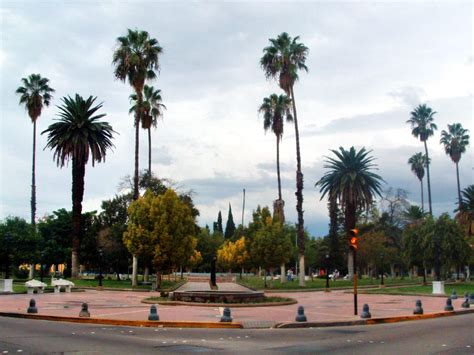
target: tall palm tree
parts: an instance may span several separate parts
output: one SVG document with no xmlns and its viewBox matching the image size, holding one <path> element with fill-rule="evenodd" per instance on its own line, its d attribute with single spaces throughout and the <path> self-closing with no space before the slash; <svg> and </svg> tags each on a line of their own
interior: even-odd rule
<svg viewBox="0 0 474 355">
<path fill-rule="evenodd" d="M 155 70 L 159 70 L 159 56 L 162 52 L 162 48 L 156 39 L 150 37 L 149 32 L 128 29 L 126 36 L 117 37 L 118 46 L 113 55 L 113 63 L 115 67 L 114 73 L 116 78 L 126 82 L 127 78 L 129 83 L 133 88 L 137 98 L 136 102 L 135 129 L 135 159 L 134 182 L 133 196 L 134 200 L 138 199 L 139 193 L 139 125 L 141 120 L 143 109 L 143 91 L 146 80 L 150 80 L 156 78 Z"/>
<path fill-rule="evenodd" d="M 109 123 L 98 121 L 107 114 L 96 114 L 98 110 L 103 107 L 101 103 L 93 107 L 96 98 L 91 96 L 86 100 L 76 93 L 75 98 L 67 97 L 62 98 L 63 104 L 59 108 L 59 118 L 45 130 L 41 134 L 48 133 L 47 147 L 54 151 L 54 159 L 59 167 L 62 167 L 72 159 L 72 213 L 73 221 L 72 244 L 72 277 L 76 279 L 79 275 L 78 251 L 80 242 L 82 203 L 83 199 L 85 168 L 90 156 L 92 161 L 92 167 L 97 162 L 105 160 L 107 150 L 113 147 L 112 141 L 114 132 Z"/>
<path fill-rule="evenodd" d="M 433 135 L 437 127 L 434 121 L 433 117 L 436 112 L 429 107 L 425 104 L 420 105 L 414 109 L 410 114 L 411 116 L 407 123 L 410 123 L 412 128 L 412 134 L 415 138 L 419 138 L 424 144 L 425 151 L 425 155 L 427 160 L 426 168 L 427 174 L 428 196 L 429 209 L 429 213 L 432 214 L 432 201 L 431 194 L 430 171 L 429 169 L 430 161 L 428 153 L 427 142 L 428 138 Z"/>
<path fill-rule="evenodd" d="M 49 106 L 52 99 L 52 94 L 55 90 L 49 86 L 49 79 L 41 77 L 41 74 L 31 74 L 29 77 L 20 79 L 24 85 L 17 88 L 16 93 L 20 95 L 19 104 L 24 105 L 33 124 L 33 143 L 32 166 L 31 204 L 31 223 L 33 231 L 35 233 L 36 211 L 36 181 L 35 177 L 36 157 L 36 121 L 42 112 L 43 106 Z"/>
<path fill-rule="evenodd" d="M 424 155 L 420 152 L 418 152 L 411 156 L 408 161 L 408 165 L 410 163 L 412 172 L 416 175 L 420 182 L 421 186 L 421 200 L 422 210 L 424 210 L 424 199 L 423 184 L 423 180 L 425 173 L 425 167 L 427 164 L 427 160 L 425 155 Z"/>
<path fill-rule="evenodd" d="M 355 228 L 357 221 L 357 210 L 363 208 L 368 209 L 374 200 L 375 195 L 381 195 L 381 186 L 383 179 L 377 174 L 371 171 L 377 167 L 373 162 L 374 158 L 368 154 L 372 153 L 363 148 L 358 151 L 352 146 L 348 151 L 340 146 L 339 151 L 335 150 L 331 150 L 337 157 L 326 157 L 324 168 L 328 170 L 319 181 L 316 182 L 315 186 L 319 186 L 322 194 L 321 199 L 328 195 L 329 200 L 336 200 L 340 205 L 344 213 L 345 219 L 345 229 L 348 236 L 351 229 Z M 351 278 L 353 274 L 353 254 L 349 250 L 348 267 Z"/>
<path fill-rule="evenodd" d="M 454 211 L 459 213 L 457 213 L 456 218 L 460 223 L 461 225 L 465 227 L 468 236 L 474 235 L 474 185 L 469 185 L 468 187 L 461 191 L 461 204 L 459 208 Z"/>
<path fill-rule="evenodd" d="M 285 119 L 289 122 L 293 121 L 293 117 L 290 110 L 291 104 L 291 100 L 286 94 L 276 95 L 278 94 L 273 94 L 268 97 L 264 98 L 263 102 L 259 108 L 259 112 L 263 114 L 264 124 L 264 130 L 266 131 L 270 130 L 276 135 L 276 154 L 277 168 L 278 194 L 279 206 L 283 207 L 283 202 L 282 198 L 281 189 L 280 166 L 280 142 L 282 138 L 284 129 L 284 123 Z M 279 212 L 280 221 L 284 223 L 284 217 L 283 208 Z"/>
<path fill-rule="evenodd" d="M 144 87 L 144 98 L 142 106 L 143 110 L 142 112 L 141 123 L 143 129 L 147 130 L 148 136 L 148 172 L 150 177 L 152 175 L 151 166 L 151 127 L 156 128 L 158 119 L 163 116 L 163 109 L 166 109 L 166 105 L 162 104 L 161 90 L 157 89 L 155 90 L 153 86 L 149 86 L 145 84 Z M 130 97 L 133 104 L 128 113 L 136 113 L 137 109 L 137 95 L 133 93 Z"/>
<path fill-rule="evenodd" d="M 297 203 L 296 207 L 298 216 L 298 248 L 300 269 L 299 282 L 300 286 L 305 286 L 305 272 L 304 261 L 305 241 L 303 211 L 303 174 L 301 170 L 301 160 L 299 134 L 296 105 L 294 90 L 294 85 L 298 78 L 298 70 L 309 71 L 305 63 L 309 50 L 304 44 L 298 42 L 299 36 L 292 38 L 286 32 L 282 32 L 276 39 L 269 39 L 270 45 L 263 49 L 264 54 L 260 61 L 260 64 L 264 71 L 267 79 L 273 78 L 278 80 L 280 88 L 291 98 L 293 109 L 293 117 L 295 128 L 297 169 L 296 176 L 296 193 Z"/>
<path fill-rule="evenodd" d="M 448 124 L 448 131 L 442 130 L 441 135 L 440 144 L 443 144 L 445 149 L 446 154 L 450 156 L 451 160 L 455 163 L 456 167 L 457 186 L 458 198 L 459 210 L 462 210 L 461 194 L 458 164 L 460 160 L 462 155 L 466 150 L 466 148 L 469 144 L 469 139 L 468 130 L 463 128 L 460 123 L 455 123 L 451 125 Z"/>
</svg>

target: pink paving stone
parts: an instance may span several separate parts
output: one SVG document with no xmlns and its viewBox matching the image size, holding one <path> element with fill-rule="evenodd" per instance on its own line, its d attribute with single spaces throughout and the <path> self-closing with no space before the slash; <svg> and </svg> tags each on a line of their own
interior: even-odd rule
<svg viewBox="0 0 474 355">
<path fill-rule="evenodd" d="M 28 295 L 0 295 L 0 312 L 11 312 L 26 313 L 30 298 L 35 298 L 39 314 L 77 317 L 84 301 L 88 303 L 91 317 L 130 320 L 147 320 L 150 305 L 141 303 L 142 299 L 154 296 L 159 296 L 159 292 L 107 291 L 87 290 L 83 292 L 66 293 L 56 294 L 52 293 Z M 281 322 L 294 321 L 299 304 L 304 306 L 308 321 L 338 321 L 360 319 L 353 315 L 353 295 L 344 291 L 334 291 L 329 293 L 321 292 L 312 292 L 272 293 L 271 295 L 294 298 L 298 301 L 298 305 L 262 307 L 232 307 L 232 316 L 236 322 Z M 373 318 L 412 315 L 416 300 L 421 299 L 425 314 L 443 312 L 446 301 L 445 297 L 378 295 L 358 294 L 359 315 L 364 303 L 369 304 Z M 157 305 L 160 320 L 181 321 L 219 321 L 222 310 L 217 307 L 197 306 L 179 306 Z M 242 286 L 234 284 L 220 283 L 220 289 L 236 290 Z M 462 298 L 453 301 L 454 310 L 461 309 Z M 188 288 L 193 286 L 188 284 Z"/>
</svg>

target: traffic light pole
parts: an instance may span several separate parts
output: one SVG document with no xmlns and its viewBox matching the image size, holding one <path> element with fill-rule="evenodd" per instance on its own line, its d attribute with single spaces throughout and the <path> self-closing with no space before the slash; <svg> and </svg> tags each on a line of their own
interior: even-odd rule
<svg viewBox="0 0 474 355">
<path fill-rule="evenodd" d="M 357 315 L 358 313 L 358 300 L 357 295 L 358 297 L 357 290 L 357 286 L 358 278 L 356 264 L 356 258 L 357 252 L 354 248 L 353 250 L 353 270 L 354 270 L 353 274 L 354 288 L 353 292 L 354 296 L 354 315 Z"/>
</svg>

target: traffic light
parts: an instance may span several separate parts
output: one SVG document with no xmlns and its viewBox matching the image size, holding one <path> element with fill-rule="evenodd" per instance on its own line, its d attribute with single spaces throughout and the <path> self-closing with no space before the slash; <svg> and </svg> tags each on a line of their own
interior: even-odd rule
<svg viewBox="0 0 474 355">
<path fill-rule="evenodd" d="M 358 229 L 351 229 L 349 232 L 349 246 L 352 250 L 356 251 L 358 248 L 358 239 L 359 241 L 358 233 L 359 233 Z"/>
</svg>

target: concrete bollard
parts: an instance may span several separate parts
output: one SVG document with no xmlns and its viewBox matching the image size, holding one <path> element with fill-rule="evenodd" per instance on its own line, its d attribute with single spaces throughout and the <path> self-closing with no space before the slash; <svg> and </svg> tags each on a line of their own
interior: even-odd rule
<svg viewBox="0 0 474 355">
<path fill-rule="evenodd" d="M 220 322 L 232 322 L 231 312 L 230 308 L 226 307 L 223 311 L 223 315 L 220 320 Z"/>
<path fill-rule="evenodd" d="M 80 314 L 79 312 L 79 317 L 90 317 L 90 314 L 88 310 L 88 305 L 87 303 L 83 303 L 81 309 Z"/>
<path fill-rule="evenodd" d="M 157 308 L 156 305 L 152 305 L 150 308 L 150 312 L 148 318 L 149 321 L 159 321 L 159 316 L 157 312 Z"/>
<path fill-rule="evenodd" d="M 464 298 L 465 298 L 463 303 L 461 305 L 462 308 L 470 308 L 469 297 L 467 293 L 466 293 Z"/>
<path fill-rule="evenodd" d="M 362 319 L 367 319 L 371 318 L 371 315 L 368 304 L 364 304 L 363 306 L 363 310 L 361 316 Z"/>
<path fill-rule="evenodd" d="M 455 289 L 452 289 L 452 292 L 450 298 L 453 299 L 458 299 L 458 297 Z"/>
<path fill-rule="evenodd" d="M 454 311 L 454 309 L 452 305 L 452 301 L 451 298 L 447 298 L 446 302 L 446 306 L 444 308 L 445 311 Z"/>
<path fill-rule="evenodd" d="M 413 314 L 418 315 L 422 315 L 424 312 L 422 307 L 422 303 L 421 300 L 417 300 L 416 302 L 416 306 L 414 311 Z"/>
<path fill-rule="evenodd" d="M 38 309 L 37 309 L 35 300 L 34 299 L 30 299 L 29 306 L 27 310 L 27 313 L 38 313 Z"/>
<path fill-rule="evenodd" d="M 304 313 L 304 308 L 303 306 L 299 306 L 297 311 L 297 315 L 295 320 L 298 322 L 306 322 L 307 320 L 307 318 L 305 314 Z"/>
</svg>

